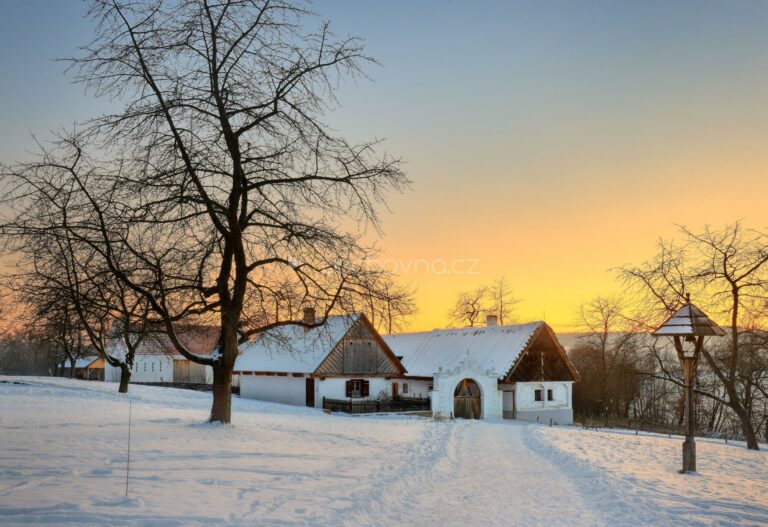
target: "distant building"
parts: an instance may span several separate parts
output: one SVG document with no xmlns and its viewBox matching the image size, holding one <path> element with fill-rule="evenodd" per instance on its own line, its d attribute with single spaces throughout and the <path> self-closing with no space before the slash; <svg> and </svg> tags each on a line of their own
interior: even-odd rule
<svg viewBox="0 0 768 527">
<path fill-rule="evenodd" d="M 185 384 L 213 384 L 213 372 L 211 367 L 192 362 L 179 354 L 167 335 L 161 332 L 153 332 L 146 336 L 136 351 L 131 378 L 131 382 L 155 382 Z M 187 325 L 175 328 L 179 339 L 193 354 L 204 356 L 209 356 L 217 349 L 220 331 L 219 326 L 199 325 Z M 113 338 L 109 352 L 112 355 L 122 357 L 127 352 L 122 338 Z M 105 380 L 115 382 L 120 381 L 120 369 L 107 364 L 105 366 Z"/>
<path fill-rule="evenodd" d="M 76 359 L 75 362 L 75 377 L 80 379 L 89 380 L 104 380 L 105 371 L 104 366 L 105 362 L 104 359 L 98 356 L 90 356 Z M 71 369 L 71 360 L 65 360 L 64 369 L 65 374 Z"/>
</svg>

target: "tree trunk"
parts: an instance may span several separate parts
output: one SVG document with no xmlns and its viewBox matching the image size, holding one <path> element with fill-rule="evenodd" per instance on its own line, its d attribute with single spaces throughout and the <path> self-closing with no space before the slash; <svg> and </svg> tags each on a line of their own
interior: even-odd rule
<svg viewBox="0 0 768 527">
<path fill-rule="evenodd" d="M 736 413 L 740 420 L 743 432 L 747 445 L 748 449 L 755 450 L 759 450 L 757 435 L 747 412 L 741 411 Z"/>
<path fill-rule="evenodd" d="M 73 379 L 75 378 L 76 369 L 76 365 L 74 359 L 70 359 L 71 361 L 70 374 L 70 378 Z"/>
<path fill-rule="evenodd" d="M 127 393 L 130 380 L 131 376 L 131 371 L 126 363 L 122 363 L 120 366 L 121 373 L 120 378 L 120 382 L 118 392 L 121 393 Z"/>
<path fill-rule="evenodd" d="M 232 366 L 227 367 L 221 360 L 213 366 L 213 399 L 210 418 L 210 422 L 218 422 L 228 424 L 231 422 L 231 398 Z"/>
<path fill-rule="evenodd" d="M 213 363 L 213 398 L 211 412 L 209 421 L 230 424 L 231 418 L 232 374 L 239 347 L 238 336 L 239 310 L 222 310 L 221 319 L 221 332 L 219 344 L 219 358 Z"/>
</svg>

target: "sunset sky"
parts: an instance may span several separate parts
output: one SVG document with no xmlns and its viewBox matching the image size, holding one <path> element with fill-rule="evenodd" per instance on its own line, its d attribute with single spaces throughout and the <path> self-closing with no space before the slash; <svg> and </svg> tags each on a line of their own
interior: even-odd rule
<svg viewBox="0 0 768 527">
<path fill-rule="evenodd" d="M 595 2 L 557 1 L 500 2 L 326 0 L 313 4 L 340 34 L 354 33 L 366 38 L 369 53 L 382 63 L 367 70 L 371 78 L 348 82 L 339 91 L 340 106 L 327 119 L 350 139 L 382 138 L 387 151 L 403 157 L 413 190 L 389 197 L 390 212 L 383 211 L 382 259 L 398 263 L 402 281 L 416 287 L 419 313 L 410 322 L 412 331 L 443 326 L 456 293 L 507 276 L 519 300 L 518 319 L 544 319 L 559 330 L 571 329 L 578 304 L 598 294 L 618 292 L 611 268 L 652 256 L 656 238 L 674 236 L 677 223 L 696 228 L 742 220 L 748 227 L 768 227 L 768 1 L 689 1 Z M 53 58 L 74 54 L 91 32 L 80 2 L 57 0 L 4 3 L 0 26 L 0 161 L 19 159 L 32 147 L 31 133 L 45 140 L 50 131 L 107 109 L 110 103 L 86 96 Z M 443 272 L 450 266 L 473 274 Z"/>
</svg>

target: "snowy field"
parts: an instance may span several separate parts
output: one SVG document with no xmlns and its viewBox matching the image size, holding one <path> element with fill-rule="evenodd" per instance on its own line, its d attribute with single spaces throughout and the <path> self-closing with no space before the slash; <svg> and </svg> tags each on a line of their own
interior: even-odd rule
<svg viewBox="0 0 768 527">
<path fill-rule="evenodd" d="M 743 445 L 699 440 L 699 475 L 677 475 L 681 439 L 610 431 L 587 431 L 575 428 L 551 428 L 510 422 L 436 422 L 425 418 L 328 416 L 316 410 L 234 399 L 233 426 L 204 425 L 211 396 L 183 390 L 133 386 L 130 495 L 125 498 L 125 478 L 128 399 L 116 393 L 115 384 L 58 379 L 0 377 L 0 525 L 292 525 L 471 526 L 494 525 L 768 525 L 768 452 L 748 452 Z"/>
</svg>

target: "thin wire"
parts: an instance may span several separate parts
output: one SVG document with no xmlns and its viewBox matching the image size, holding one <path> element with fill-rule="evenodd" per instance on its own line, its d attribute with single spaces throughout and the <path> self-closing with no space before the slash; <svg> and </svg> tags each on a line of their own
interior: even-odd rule
<svg viewBox="0 0 768 527">
<path fill-rule="evenodd" d="M 128 497 L 129 482 L 130 460 L 130 454 L 131 432 L 131 427 L 132 405 L 132 400 L 129 399 L 129 408 L 128 431 L 128 439 L 127 456 L 126 479 L 126 485 L 125 496 Z"/>
</svg>

